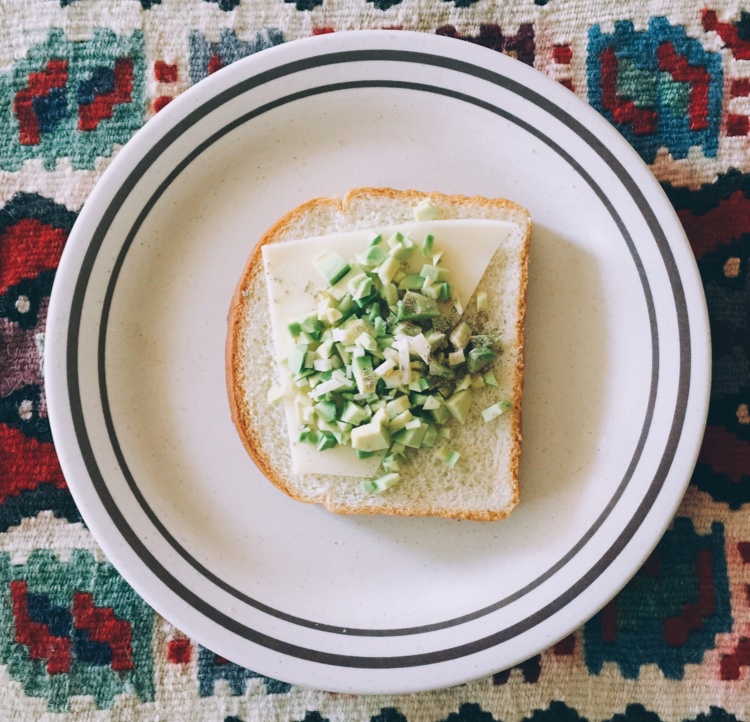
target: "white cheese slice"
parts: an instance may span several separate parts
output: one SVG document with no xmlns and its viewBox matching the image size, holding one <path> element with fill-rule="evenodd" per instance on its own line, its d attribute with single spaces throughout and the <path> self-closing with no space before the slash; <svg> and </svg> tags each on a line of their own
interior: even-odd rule
<svg viewBox="0 0 750 722">
<path fill-rule="evenodd" d="M 326 285 L 313 266 L 313 256 L 326 251 L 334 251 L 348 259 L 353 259 L 356 253 L 365 250 L 374 234 L 372 228 L 294 241 L 264 245 L 262 252 L 269 297 L 274 349 L 278 359 L 287 357 L 293 342 L 287 327 L 290 321 L 317 310 L 315 291 Z M 450 283 L 461 304 L 466 307 L 494 254 L 513 229 L 513 224 L 488 220 L 445 220 L 407 223 L 376 229 L 386 239 L 397 230 L 407 234 L 420 246 L 428 233 L 435 237 L 435 249 L 443 251 L 441 265 L 448 269 Z M 384 453 L 358 460 L 354 449 L 341 445 L 321 452 L 312 444 L 297 441 L 299 427 L 294 408 L 294 392 L 290 391 L 284 400 L 294 472 L 363 477 L 375 475 Z M 416 248 L 409 265 L 412 272 L 418 273 L 425 261 Z"/>
</svg>

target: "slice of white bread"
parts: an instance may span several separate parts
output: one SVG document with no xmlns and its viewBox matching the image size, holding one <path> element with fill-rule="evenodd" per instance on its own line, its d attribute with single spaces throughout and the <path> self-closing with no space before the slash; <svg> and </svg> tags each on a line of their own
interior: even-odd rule
<svg viewBox="0 0 750 722">
<path fill-rule="evenodd" d="M 290 211 L 266 232 L 252 252 L 231 302 L 226 354 L 228 391 L 232 417 L 247 450 L 263 474 L 286 494 L 302 502 L 323 504 L 329 511 L 345 514 L 386 514 L 494 521 L 507 516 L 519 501 L 518 471 L 521 451 L 521 400 L 524 360 L 523 356 L 528 256 L 531 231 L 530 215 L 524 208 L 507 200 L 376 188 L 356 188 L 342 198 L 315 198 Z M 473 298 L 463 316 L 473 329 L 499 331 L 503 340 L 503 352 L 491 367 L 500 388 L 486 387 L 477 391 L 467 424 L 452 423 L 450 446 L 460 452 L 461 457 L 455 468 L 449 468 L 428 449 L 418 450 L 412 463 L 402 467 L 400 483 L 381 494 L 369 494 L 362 489 L 357 478 L 293 472 L 283 404 L 269 405 L 266 392 L 277 379 L 267 290 L 261 252 L 262 245 L 362 229 L 373 229 L 413 221 L 413 206 L 428 196 L 445 219 L 491 219 L 513 223 L 516 227 L 494 256 L 475 292 L 487 292 L 490 310 L 479 314 Z M 513 409 L 488 424 L 481 419 L 480 411 L 503 397 L 511 400 Z"/>
</svg>

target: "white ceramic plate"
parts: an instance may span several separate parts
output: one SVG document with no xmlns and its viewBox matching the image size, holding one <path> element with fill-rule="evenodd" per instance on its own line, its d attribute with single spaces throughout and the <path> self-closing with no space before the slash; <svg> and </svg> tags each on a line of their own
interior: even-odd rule
<svg viewBox="0 0 750 722">
<path fill-rule="evenodd" d="M 687 484 L 702 436 L 709 390 L 709 340 L 705 302 L 694 260 L 676 216 L 646 166 L 613 128 L 571 93 L 519 62 L 461 41 L 405 32 L 340 33 L 291 43 L 242 60 L 195 86 L 157 115 L 118 155 L 87 202 L 67 245 L 54 288 L 47 336 L 46 377 L 51 422 L 63 470 L 87 523 L 113 564 L 155 609 L 206 647 L 265 675 L 325 690 L 362 693 L 415 691 L 455 684 L 508 667 L 552 644 L 588 619 L 631 577 L 667 527 Z M 364 184 L 507 197 L 528 207 L 534 221 L 528 306 L 521 505 L 507 521 L 488 524 L 431 519 L 339 517 L 289 499 L 263 478 L 244 451 L 230 419 L 224 379 L 225 318 L 235 284 L 253 244 L 275 219 L 302 201 Z"/>
</svg>

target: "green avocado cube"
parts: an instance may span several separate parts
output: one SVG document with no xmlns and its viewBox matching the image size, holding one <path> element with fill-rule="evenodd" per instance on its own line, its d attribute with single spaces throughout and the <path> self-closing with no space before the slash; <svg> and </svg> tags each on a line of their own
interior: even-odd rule
<svg viewBox="0 0 750 722">
<path fill-rule="evenodd" d="M 425 278 L 429 278 L 432 282 L 444 282 L 446 279 L 447 270 L 433 265 L 424 264 L 419 275 Z"/>
<path fill-rule="evenodd" d="M 422 289 L 425 280 L 422 276 L 415 274 L 409 274 L 404 277 L 398 286 L 398 290 L 417 290 Z"/>
<path fill-rule="evenodd" d="M 391 439 L 388 431 L 382 424 L 375 422 L 371 422 L 352 429 L 351 434 L 351 442 L 353 448 L 368 451 L 375 451 L 388 449 Z"/>
<path fill-rule="evenodd" d="M 326 432 L 319 432 L 317 447 L 319 451 L 323 451 L 327 449 L 335 447 L 338 443 L 333 433 L 325 431 Z"/>
<path fill-rule="evenodd" d="M 333 422 L 336 418 L 336 404 L 331 401 L 320 401 L 314 405 L 314 407 L 320 417 L 329 422 Z"/>
<path fill-rule="evenodd" d="M 358 392 L 361 394 L 369 394 L 375 391 L 377 379 L 373 371 L 371 356 L 364 356 L 357 356 L 352 359 L 352 372 L 357 385 Z"/>
<path fill-rule="evenodd" d="M 428 426 L 426 423 L 422 423 L 418 428 L 404 428 L 393 436 L 393 440 L 407 447 L 414 448 L 420 448 L 424 439 Z"/>
<path fill-rule="evenodd" d="M 369 418 L 370 414 L 368 413 L 367 409 L 351 401 L 347 401 L 340 415 L 340 419 L 354 426 L 358 426 Z"/>
<path fill-rule="evenodd" d="M 472 335 L 472 331 L 468 324 L 462 321 L 453 331 L 450 335 L 450 341 L 456 349 L 464 349 Z"/>
<path fill-rule="evenodd" d="M 369 267 L 377 266 L 385 260 L 388 254 L 382 247 L 376 244 L 377 245 L 372 245 L 365 251 L 356 255 L 357 261 L 364 266 L 371 266 Z"/>
<path fill-rule="evenodd" d="M 324 280 L 331 286 L 348 273 L 350 269 L 349 263 L 339 254 L 335 252 L 324 252 L 315 256 L 313 260 L 313 264 L 315 268 Z"/>
<path fill-rule="evenodd" d="M 427 424 L 427 428 L 421 445 L 422 448 L 429 448 L 433 447 L 437 439 L 437 430 L 434 424 Z"/>
<path fill-rule="evenodd" d="M 385 406 L 385 411 L 389 420 L 393 419 L 405 411 L 410 410 L 411 404 L 408 396 L 402 395 L 388 402 Z"/>
<path fill-rule="evenodd" d="M 384 457 L 382 464 L 383 470 L 389 473 L 397 472 L 401 470 L 401 463 L 393 454 L 389 454 Z"/>
<path fill-rule="evenodd" d="M 458 420 L 461 424 L 465 423 L 469 409 L 473 400 L 473 396 L 470 390 L 466 389 L 456 393 L 445 402 L 445 406 L 451 415 Z"/>
<path fill-rule="evenodd" d="M 440 314 L 435 300 L 414 291 L 407 291 L 402 299 L 398 303 L 398 320 L 411 320 L 433 318 L 439 316 Z"/>
<path fill-rule="evenodd" d="M 360 482 L 363 489 L 369 493 L 380 493 L 386 490 L 395 484 L 400 480 L 400 474 L 393 472 L 374 480 L 363 480 Z"/>
<path fill-rule="evenodd" d="M 436 423 L 440 424 L 444 424 L 448 421 L 450 417 L 450 413 L 444 402 L 436 408 L 428 410 L 430 414 Z"/>
<path fill-rule="evenodd" d="M 290 370 L 293 374 L 297 374 L 301 373 L 304 367 L 308 346 L 303 344 L 298 344 L 293 346 L 287 358 L 287 364 Z"/>
<path fill-rule="evenodd" d="M 468 355 L 468 369 L 471 374 L 476 373 L 487 366 L 489 364 L 497 357 L 497 353 L 489 347 L 478 347 L 471 349 Z"/>
</svg>

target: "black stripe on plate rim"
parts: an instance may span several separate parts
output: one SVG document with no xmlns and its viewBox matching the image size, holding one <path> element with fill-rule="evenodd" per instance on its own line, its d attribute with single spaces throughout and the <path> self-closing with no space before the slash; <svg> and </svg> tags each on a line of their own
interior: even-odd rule
<svg viewBox="0 0 750 722">
<path fill-rule="evenodd" d="M 85 254 L 73 295 L 68 335 L 67 368 L 74 428 L 86 467 L 104 508 L 133 551 L 162 582 L 198 612 L 237 635 L 268 648 L 301 659 L 345 667 L 382 668 L 409 667 L 454 659 L 486 649 L 519 635 L 556 613 L 581 593 L 612 563 L 635 533 L 659 495 L 677 449 L 685 416 L 690 382 L 690 330 L 684 291 L 667 238 L 647 200 L 619 161 L 599 139 L 565 111 L 519 83 L 480 66 L 442 56 L 398 50 L 342 51 L 295 61 L 246 79 L 205 102 L 170 129 L 138 162 L 105 210 Z M 175 579 L 148 550 L 118 510 L 97 465 L 86 430 L 81 403 L 77 364 L 81 316 L 84 298 L 97 253 L 122 202 L 159 155 L 197 121 L 236 96 L 269 81 L 314 67 L 365 60 L 420 63 L 449 69 L 483 79 L 515 93 L 544 110 L 573 130 L 609 165 L 630 194 L 652 232 L 667 269 L 676 306 L 681 360 L 677 401 L 671 429 L 659 467 L 642 502 L 616 541 L 585 575 L 544 608 L 508 628 L 470 643 L 435 652 L 394 657 L 368 657 L 334 654 L 300 647 L 271 637 L 242 624 L 213 608 Z M 100 389 L 107 427 L 116 454 L 126 470 L 107 403 L 104 367 L 106 320 L 119 270 L 139 227 L 162 193 L 184 168 L 211 144 L 242 123 L 283 104 L 320 93 L 356 87 L 392 87 L 436 93 L 470 103 L 518 124 L 559 152 L 588 183 L 609 210 L 628 245 L 644 288 L 652 334 L 652 375 L 648 408 L 642 432 L 629 468 L 607 508 L 579 543 L 539 579 L 504 600 L 460 618 L 422 627 L 391 630 L 359 630 L 320 624 L 288 615 L 251 600 L 257 608 L 285 620 L 318 630 L 355 636 L 391 636 L 426 632 L 460 624 L 493 612 L 529 592 L 567 563 L 599 528 L 624 491 L 634 471 L 648 435 L 658 380 L 658 337 L 653 301 L 644 269 L 625 226 L 604 194 L 572 157 L 530 125 L 495 106 L 468 95 L 433 86 L 397 81 L 356 81 L 309 89 L 278 99 L 230 123 L 192 151 L 167 177 L 140 213 L 119 254 L 105 297 L 99 343 Z M 150 519 L 173 547 L 176 543 L 146 504 L 131 475 L 127 483 Z M 201 573 L 208 573 L 178 544 L 176 550 Z"/>
</svg>

